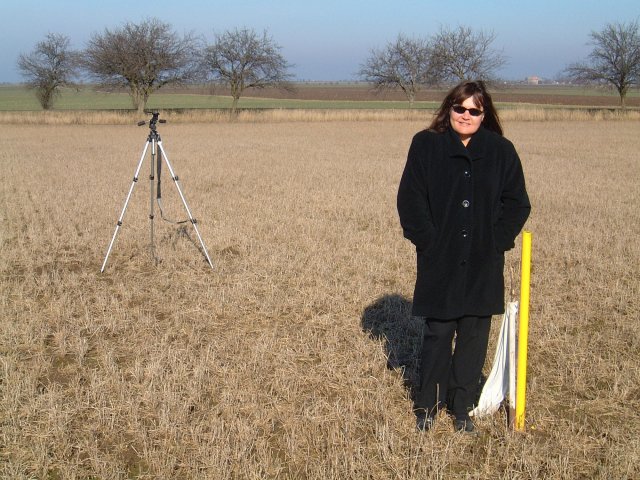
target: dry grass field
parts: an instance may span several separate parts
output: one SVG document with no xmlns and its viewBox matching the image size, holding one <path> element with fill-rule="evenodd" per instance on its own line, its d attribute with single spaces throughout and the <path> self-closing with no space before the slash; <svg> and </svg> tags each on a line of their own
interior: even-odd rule
<svg viewBox="0 0 640 480">
<path fill-rule="evenodd" d="M 506 132 L 521 154 L 534 211 L 526 227 L 534 234 L 526 433 L 508 431 L 503 413 L 479 420 L 479 438 L 453 433 L 450 420 L 441 415 L 433 432 L 417 434 L 409 400 L 422 326 L 409 315 L 414 275 L 414 251 L 402 237 L 395 208 L 396 190 L 412 135 L 427 123 L 427 119 L 372 121 L 168 123 L 160 127 L 166 149 L 216 268 L 208 268 L 191 227 L 170 225 L 155 217 L 157 265 L 149 253 L 149 188 L 147 159 L 104 274 L 98 273 L 146 138 L 146 129 L 128 125 L 3 125 L 0 137 L 0 306 L 0 477 L 15 479 L 447 479 L 451 478 L 538 479 L 631 479 L 640 477 L 640 331 L 640 242 L 637 121 L 505 121 Z M 163 190 L 167 216 L 186 217 L 165 168 Z M 518 290 L 519 251 L 508 254 Z"/>
</svg>

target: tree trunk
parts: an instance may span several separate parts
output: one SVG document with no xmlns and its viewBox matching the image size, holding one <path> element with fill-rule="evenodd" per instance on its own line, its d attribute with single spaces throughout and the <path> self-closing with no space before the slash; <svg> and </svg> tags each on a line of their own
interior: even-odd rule
<svg viewBox="0 0 640 480">
<path fill-rule="evenodd" d="M 230 85 L 231 89 L 232 101 L 231 116 L 234 117 L 237 115 L 237 106 L 243 90 L 241 84 L 237 81 L 232 81 Z"/>
<path fill-rule="evenodd" d="M 47 86 L 36 89 L 36 94 L 37 98 L 43 109 L 43 110 L 47 110 L 51 109 L 53 102 L 54 90 Z"/>
<path fill-rule="evenodd" d="M 237 107 L 239 100 L 239 95 L 235 95 L 235 93 L 232 98 L 231 115 L 232 117 L 236 117 L 238 112 L 237 111 Z"/>
<path fill-rule="evenodd" d="M 146 103 L 147 97 L 140 89 L 133 87 L 130 90 L 130 94 L 134 108 L 136 109 L 138 115 L 142 116 L 146 107 Z"/>
<path fill-rule="evenodd" d="M 411 91 L 409 91 L 408 90 L 407 95 L 409 102 L 409 107 L 411 110 L 414 106 L 415 100 L 415 96 L 416 98 L 415 92 Z"/>
<path fill-rule="evenodd" d="M 620 99 L 620 105 L 622 109 L 625 109 L 626 107 L 625 101 L 626 97 L 627 89 L 625 88 L 618 88 L 618 91 Z"/>
</svg>

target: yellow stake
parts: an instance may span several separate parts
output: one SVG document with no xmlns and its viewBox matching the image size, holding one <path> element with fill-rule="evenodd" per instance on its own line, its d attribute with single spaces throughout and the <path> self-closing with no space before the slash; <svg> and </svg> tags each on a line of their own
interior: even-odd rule
<svg viewBox="0 0 640 480">
<path fill-rule="evenodd" d="M 515 431 L 524 431 L 525 423 L 526 381 L 527 365 L 528 333 L 529 311 L 530 286 L 531 248 L 531 232 L 523 231 L 522 249 L 521 270 L 521 294 L 519 310 L 518 358 L 517 365 L 516 394 Z"/>
</svg>

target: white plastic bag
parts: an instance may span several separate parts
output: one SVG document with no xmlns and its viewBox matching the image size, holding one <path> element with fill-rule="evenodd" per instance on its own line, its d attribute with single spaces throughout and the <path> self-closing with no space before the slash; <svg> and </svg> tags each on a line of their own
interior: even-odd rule
<svg viewBox="0 0 640 480">
<path fill-rule="evenodd" d="M 503 316 L 501 328 L 491 371 L 486 381 L 480 396 L 477 407 L 469 413 L 473 416 L 479 417 L 492 414 L 498 410 L 507 393 L 510 391 L 510 376 L 515 376 L 515 362 L 509 360 L 509 352 L 510 342 L 514 341 L 514 335 L 509 335 L 510 331 L 515 331 L 515 327 L 518 310 L 518 302 L 509 302 Z M 514 344 L 511 348 L 515 348 Z"/>
</svg>

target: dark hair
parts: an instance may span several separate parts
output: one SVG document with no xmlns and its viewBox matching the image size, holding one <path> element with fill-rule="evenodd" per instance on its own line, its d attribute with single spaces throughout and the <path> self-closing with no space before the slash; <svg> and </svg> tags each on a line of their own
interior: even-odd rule
<svg viewBox="0 0 640 480">
<path fill-rule="evenodd" d="M 441 133 L 446 131 L 450 126 L 450 111 L 453 105 L 462 104 L 468 97 L 473 97 L 473 101 L 478 107 L 483 109 L 484 115 L 482 125 L 486 128 L 500 135 L 504 135 L 497 112 L 493 104 L 492 99 L 483 81 L 477 81 L 465 81 L 460 83 L 450 90 L 437 112 L 435 117 L 428 129 L 434 131 Z"/>
</svg>

